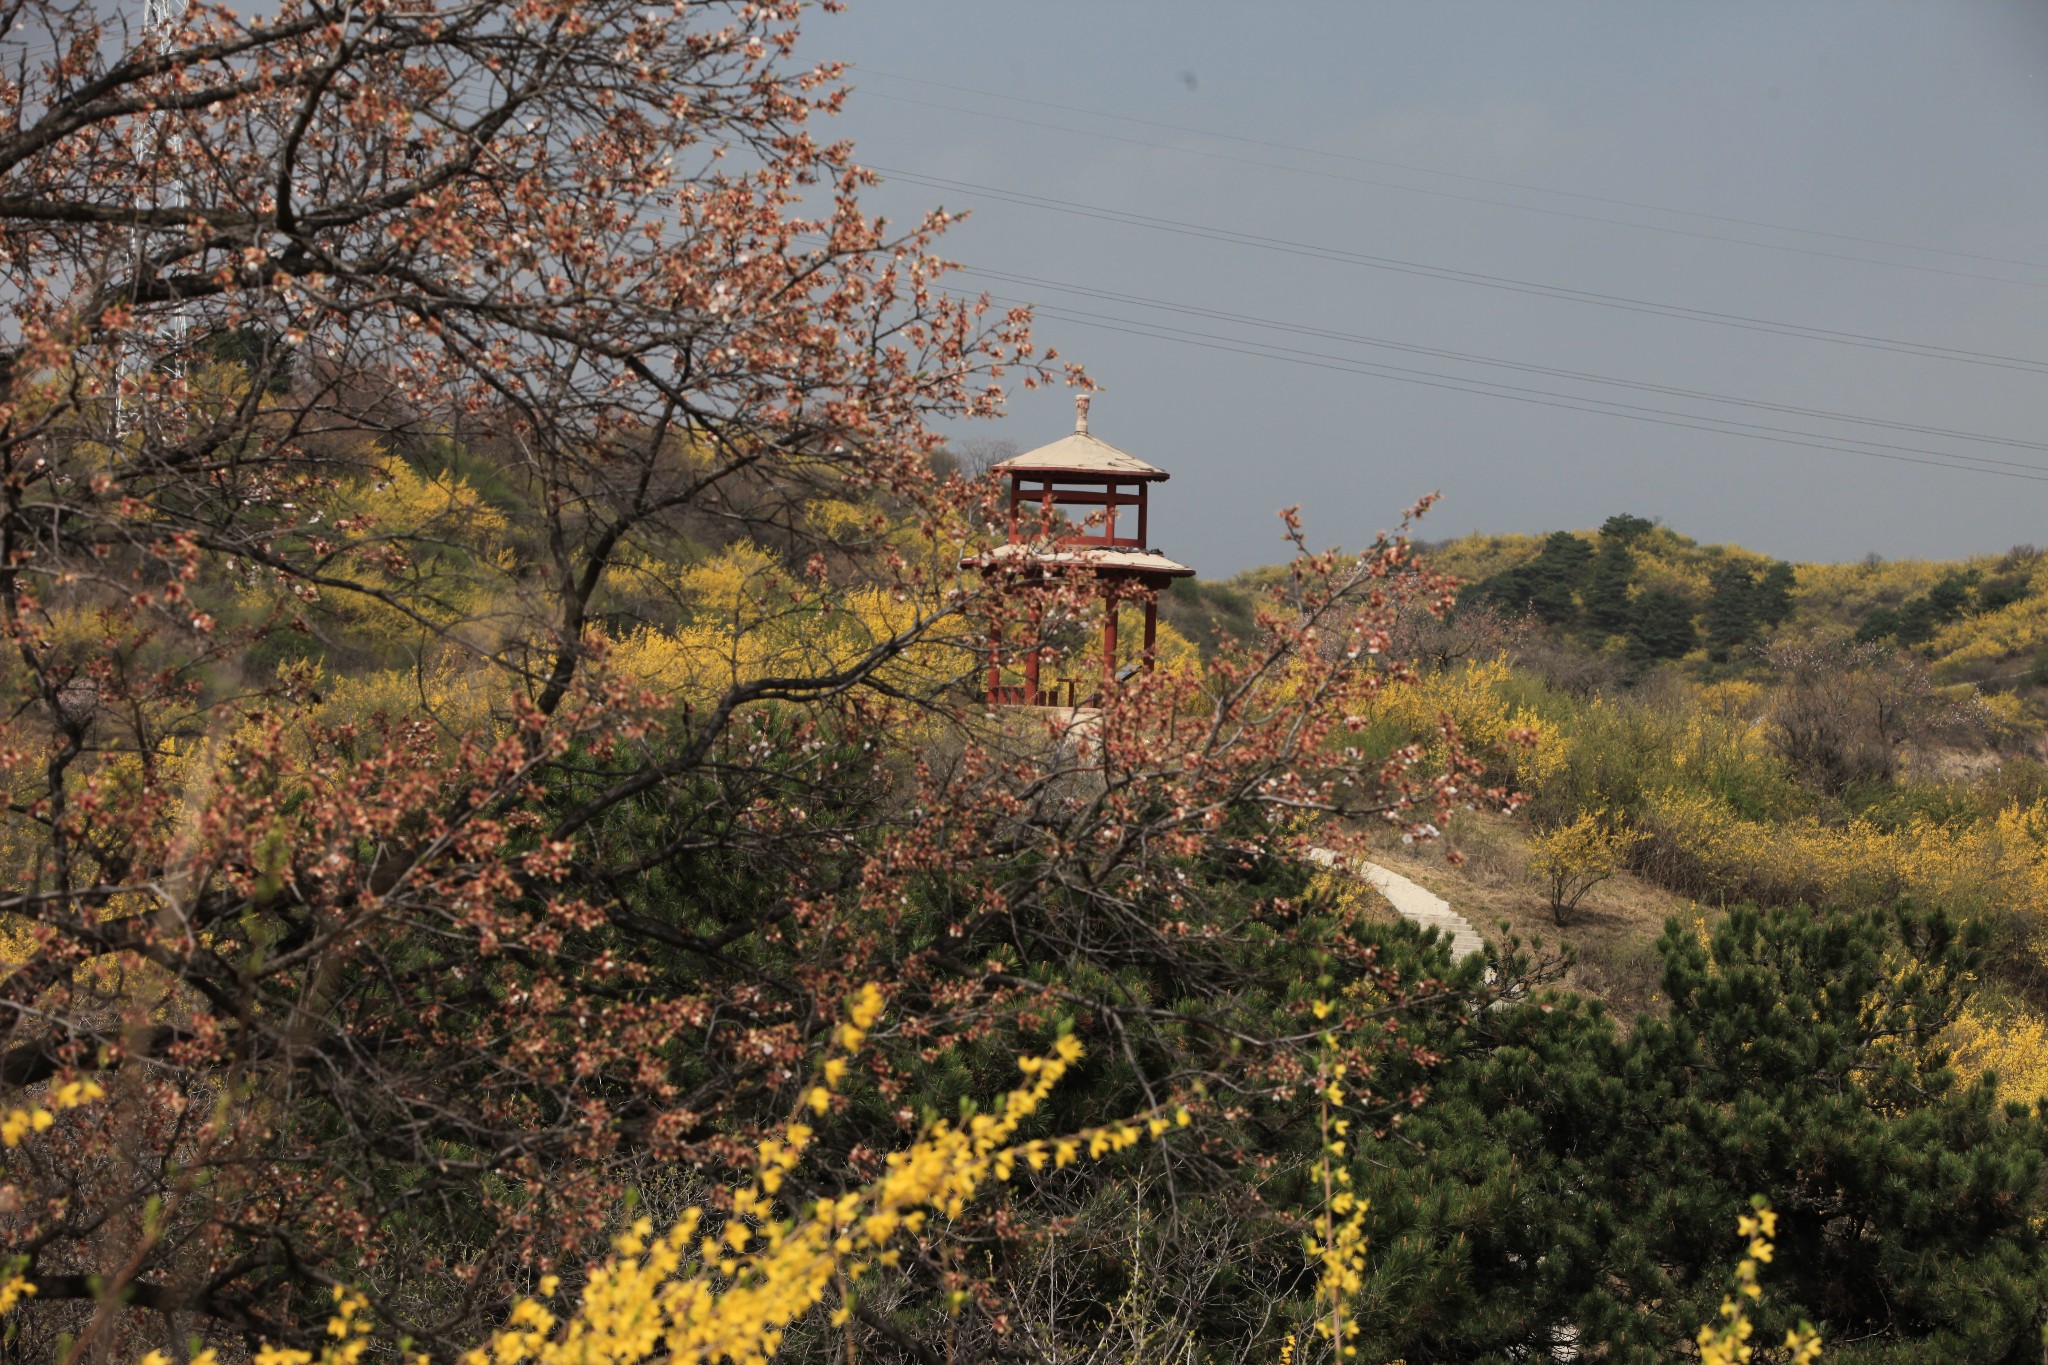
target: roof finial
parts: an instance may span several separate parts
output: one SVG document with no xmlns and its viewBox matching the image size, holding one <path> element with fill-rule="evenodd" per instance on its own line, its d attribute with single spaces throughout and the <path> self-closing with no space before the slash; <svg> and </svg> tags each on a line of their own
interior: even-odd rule
<svg viewBox="0 0 2048 1365">
<path fill-rule="evenodd" d="M 1077 416 L 1075 429 L 1077 433 L 1084 434 L 1088 433 L 1088 415 L 1091 399 L 1090 395 L 1086 392 L 1077 395 L 1075 400 Z"/>
</svg>

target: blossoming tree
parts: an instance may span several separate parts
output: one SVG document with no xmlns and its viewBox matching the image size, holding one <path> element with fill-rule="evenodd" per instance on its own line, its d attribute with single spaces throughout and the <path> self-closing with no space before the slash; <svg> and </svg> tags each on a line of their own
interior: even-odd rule
<svg viewBox="0 0 2048 1365">
<path fill-rule="evenodd" d="M 340 1288 L 376 1331 L 442 1360 L 485 1340 L 546 1275 L 576 1279 L 633 1216 L 726 1215 L 808 1080 L 840 1003 L 879 976 L 893 1020 L 821 1097 L 816 1135 L 770 1193 L 795 1210 L 877 1180 L 896 1151 L 1070 1022 L 1095 1057 L 1032 1118 L 1050 1135 L 1186 1105 L 1193 1136 L 1124 1158 L 1266 1236 L 1236 1330 L 1256 1337 L 1273 1301 L 1314 1305 L 1294 1223 L 1262 1202 L 1266 1174 L 1307 1153 L 1319 1068 L 1348 1066 L 1351 1119 L 1379 1125 L 1420 1093 L 1378 1094 L 1370 1077 L 1405 1011 L 1468 1009 L 1467 993 L 1396 979 L 1348 917 L 1307 897 L 1292 855 L 1310 820 L 1337 813 L 1419 823 L 1476 794 L 1459 741 L 1370 757 L 1349 742 L 1378 687 L 1391 603 L 1435 595 L 1396 536 L 1353 556 L 1302 554 L 1250 642 L 1114 689 L 1082 743 L 986 707 L 967 685 L 993 618 L 1009 640 L 1089 609 L 1080 585 L 1049 581 L 1032 604 L 986 599 L 958 565 L 995 519 L 992 488 L 940 475 L 934 422 L 997 413 L 1007 383 L 1087 382 L 1031 342 L 1027 321 L 939 291 L 941 212 L 899 231 L 860 210 L 870 173 L 812 129 L 846 97 L 836 67 L 795 68 L 796 2 L 568 0 L 290 0 L 252 16 L 200 3 L 148 33 L 93 0 L 26 0 L 3 20 L 31 55 L 0 82 L 0 625 L 8 646 L 0 675 L 0 1112 L 88 1082 L 105 1097 L 22 1139 L 0 1180 L 0 1224 L 30 1348 L 97 1353 L 173 1343 L 316 1345 Z M 1089 1196 L 1057 1163 L 984 1210 L 931 1224 L 852 1318 L 872 1343 L 925 1359 L 938 1339 L 999 1342 L 1012 1256 Z"/>
</svg>

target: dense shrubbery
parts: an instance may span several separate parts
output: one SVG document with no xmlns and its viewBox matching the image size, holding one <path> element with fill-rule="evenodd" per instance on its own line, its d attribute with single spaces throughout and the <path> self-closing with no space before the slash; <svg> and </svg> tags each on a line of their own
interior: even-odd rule
<svg viewBox="0 0 2048 1365">
<path fill-rule="evenodd" d="M 1761 1340 L 1776 1340 L 1803 1318 L 1825 1325 L 1829 1357 L 1907 1362 L 2024 1360 L 2036 1349 L 2048 1260 L 2039 1214 L 2048 1125 L 2022 1108 L 2003 1105 L 1988 1084 L 1962 1085 L 1944 1068 L 1943 1034 L 1959 1013 L 1980 948 L 1939 913 L 1865 911 L 1825 917 L 1788 909 L 1735 911 L 1711 931 L 1674 923 L 1660 942 L 1668 1014 L 1620 1031 L 1596 1004 L 1542 993 L 1430 1039 L 1449 1058 L 1434 1076 L 1430 1100 L 1403 1125 L 1405 1143 L 1376 1147 L 1356 1177 L 1380 1214 L 1364 1289 L 1367 1357 L 1511 1362 L 1598 1342 L 1603 1358 L 1630 1363 L 1675 1360 L 1724 1295 L 1719 1247 L 1699 1232 L 1733 1218 L 1754 1190 L 1768 1187 L 1781 1218 L 1770 1300 L 1760 1315 Z"/>
<path fill-rule="evenodd" d="M 1998 717 L 1930 690 L 1912 664 L 1871 646 L 1843 646 L 1788 659 L 1780 673 L 1702 685 L 1677 676 L 1588 699 L 1546 684 L 1504 660 L 1444 670 L 1378 700 L 1368 732 L 1380 746 L 1429 741 L 1432 716 L 1447 716 L 1492 764 L 1492 776 L 1516 789 L 1536 825 L 1547 830 L 1609 820 L 1632 832 L 1627 862 L 1642 877 L 1712 908 L 1742 903 L 1846 911 L 1909 900 L 1986 924 L 1993 936 L 1984 974 L 1987 996 L 1950 1034 L 1971 1074 L 1996 1066 L 2017 1097 L 2048 1097 L 2048 1079 L 2028 1053 L 2005 1040 L 2037 1035 L 2048 1006 L 2048 773 L 2033 759 L 2007 755 L 1992 774 L 1969 780 L 1895 775 L 1914 746 L 1998 728 Z M 1510 731 L 1534 733 L 1533 744 L 1508 744 Z"/>
<path fill-rule="evenodd" d="M 1633 665 L 1694 654 L 1703 664 L 1742 667 L 1751 649 L 1785 631 L 1789 640 L 1825 643 L 1841 637 L 1913 649 L 1938 664 L 1944 677 L 2012 683 L 2048 641 L 2048 563 L 2033 545 L 1955 563 L 1870 560 L 1844 564 L 1787 564 L 1732 546 L 1703 545 L 1641 517 L 1624 514 L 1608 518 L 1598 533 L 1558 533 L 1542 536 L 1473 536 L 1427 547 L 1432 564 L 1467 581 L 1464 604 L 1508 604 L 1593 647 L 1617 640 Z"/>
</svg>

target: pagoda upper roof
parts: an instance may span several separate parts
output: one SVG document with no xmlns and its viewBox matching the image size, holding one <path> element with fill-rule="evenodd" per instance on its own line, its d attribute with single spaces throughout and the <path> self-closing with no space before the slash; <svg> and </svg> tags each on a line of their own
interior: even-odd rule
<svg viewBox="0 0 2048 1365">
<path fill-rule="evenodd" d="M 1077 396 L 1077 420 L 1074 432 L 1054 442 L 995 464 L 992 470 L 1005 474 L 1045 474 L 1055 476 L 1099 475 L 1139 481 L 1164 481 L 1170 477 L 1167 472 L 1092 435 L 1088 429 L 1088 394 Z"/>
</svg>

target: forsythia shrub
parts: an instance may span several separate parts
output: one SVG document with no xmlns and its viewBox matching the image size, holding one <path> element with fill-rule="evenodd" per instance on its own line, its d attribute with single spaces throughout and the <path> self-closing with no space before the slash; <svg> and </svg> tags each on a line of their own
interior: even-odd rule
<svg viewBox="0 0 2048 1365">
<path fill-rule="evenodd" d="M 1339 1059 L 1335 1032 L 1324 1031 L 1317 1076 L 1321 1149 L 1318 1162 L 1322 1201 L 1318 1235 L 1305 1238 L 1305 1252 L 1318 1267 L 1316 1331 L 1346 1358 L 1356 1357 L 1360 1328 L 1355 1314 L 1346 1315 L 1362 1284 L 1368 1243 L 1365 1222 L 1371 1203 L 1354 1192 L 1346 1158 L 1351 1122 L 1332 1112 L 1344 1103 L 1347 1066 Z M 1335 1007 L 1323 999 L 1313 1005 L 1318 1020 L 1327 1019 Z M 1289 1338 L 1289 1355 L 1295 1342 Z"/>
<path fill-rule="evenodd" d="M 1394 683 L 1381 689 L 1362 717 L 1366 735 L 1388 750 L 1415 743 L 1435 762 L 1444 752 L 1443 723 L 1447 719 L 1453 724 L 1465 748 L 1501 770 L 1497 775 L 1525 783 L 1556 771 L 1566 760 L 1562 742 L 1554 742 L 1541 718 L 1514 699 L 1510 685 L 1515 676 L 1505 657 L 1482 662 L 1472 662 L 1423 674 L 1412 681 Z M 1534 743 L 1518 742 L 1533 736 Z"/>
<path fill-rule="evenodd" d="M 1944 662 L 1961 665 L 1996 663 L 2038 650 L 2048 639 L 2048 590 L 2048 566 L 2037 566 L 2030 576 L 2027 595 L 1995 611 L 1966 616 L 1940 629 L 1931 644 L 1933 650 Z"/>
<path fill-rule="evenodd" d="M 857 1302 L 855 1286 L 873 1269 L 897 1265 L 903 1236 L 917 1237 L 932 1217 L 957 1218 L 987 1183 L 1008 1181 L 1020 1166 L 1037 1171 L 1118 1152 L 1190 1122 L 1186 1110 L 1156 1111 L 1065 1137 L 1014 1143 L 1017 1132 L 1084 1052 L 1079 1040 L 1063 1033 L 1048 1054 L 1017 1059 L 1027 1084 L 1011 1091 L 995 1111 L 973 1115 L 960 1125 L 937 1121 L 912 1145 L 887 1157 L 885 1175 L 865 1188 L 792 1210 L 782 1192 L 816 1134 L 800 1111 L 822 1118 L 884 1006 L 882 991 L 870 983 L 853 1002 L 799 1109 L 779 1134 L 758 1144 L 756 1178 L 732 1194 L 729 1213 L 712 1229 L 701 1208 L 691 1208 L 658 1237 L 645 1217 L 615 1240 L 615 1257 L 593 1271 L 574 1310 L 559 1319 L 540 1299 L 524 1299 L 511 1307 L 508 1327 L 465 1357 L 466 1364 L 615 1365 L 658 1359 L 681 1365 L 761 1365 L 776 1355 L 787 1326 L 836 1294 L 833 1326 L 848 1322 Z M 351 1365 L 370 1347 L 365 1299 L 337 1286 L 330 1346 L 320 1353 L 263 1346 L 254 1357 L 260 1365 Z M 96 1083 L 72 1081 L 52 1092 L 48 1107 L 12 1111 L 0 1119 L 0 1140 L 10 1149 L 55 1123 L 54 1113 L 103 1096 Z M 1329 1239 L 1324 1294 L 1342 1292 L 1341 1269 L 1362 1253 L 1362 1204 L 1337 1202 L 1325 1216 L 1351 1215 Z M 35 1291 L 16 1266 L 0 1268 L 0 1314 Z M 554 1295 L 560 1280 L 551 1274 L 541 1280 L 542 1299 Z M 1327 1084 L 1334 1091 L 1344 1068 L 1328 1061 Z M 211 1348 L 197 1355 L 193 1365 L 219 1365 Z M 165 1365 L 167 1357 L 153 1350 L 142 1365 Z"/>
<path fill-rule="evenodd" d="M 1961 1075 L 1973 1079 L 1993 1074 L 1996 1078 L 2000 1094 L 2006 1098 L 2031 1104 L 2048 1100 L 2048 1021 L 2024 1007 L 2001 1015 L 1974 1004 L 1954 1024 L 1947 1038 L 1954 1050 L 1952 1064 Z"/>
<path fill-rule="evenodd" d="M 1697 1335 L 1701 1365 L 1746 1365 L 1754 1359 L 1755 1348 L 1749 1344 L 1755 1328 L 1748 1315 L 1748 1303 L 1762 1297 L 1757 1267 L 1773 1260 L 1777 1215 L 1761 1195 L 1752 1198 L 1754 1213 L 1738 1216 L 1737 1233 L 1747 1243 L 1734 1274 L 1734 1292 L 1722 1301 L 1719 1322 L 1702 1325 Z M 1821 1357 L 1821 1338 L 1811 1325 L 1803 1321 L 1797 1328 L 1788 1330 L 1783 1346 L 1787 1365 L 1810 1365 Z"/>
<path fill-rule="evenodd" d="M 1643 824 L 1652 837 L 1639 859 L 1665 885 L 1696 898 L 1749 899 L 1767 903 L 1876 904 L 1903 895 L 1965 915 L 2039 914 L 2048 904 L 2048 805 L 2008 806 L 1990 818 L 1956 825 L 1918 816 L 1901 828 L 1887 830 L 1865 820 L 1834 827 L 1809 817 L 1774 823 L 1746 820 L 1710 793 L 1671 787 L 1650 793 Z"/>
<path fill-rule="evenodd" d="M 1990 561 L 1970 561 L 1962 565 L 1922 560 L 1888 560 L 1875 563 L 1860 561 L 1830 564 L 1804 564 L 1797 566 L 1796 600 L 1804 617 L 1851 621 L 1859 619 L 1876 605 L 1896 606 L 1907 598 L 1923 593 L 1959 568 L 1986 567 Z"/>
<path fill-rule="evenodd" d="M 1651 793 L 1667 787 L 1710 793 L 1751 818 L 1785 819 L 1809 807 L 1811 798 L 1802 793 L 1749 712 L 1756 705 L 1751 684 L 1719 684 L 1698 688 L 1671 683 L 1676 697 L 1665 701 L 1599 698 L 1584 702 L 1555 692 L 1543 692 L 1528 702 L 1530 722 L 1542 735 L 1527 761 L 1519 765 L 1515 778 L 1539 819 L 1565 824 L 1583 810 L 1609 808 L 1639 827 Z"/>
<path fill-rule="evenodd" d="M 575 1311 L 561 1320 L 535 1299 L 514 1306 L 510 1327 L 466 1358 L 466 1365 L 506 1365 L 527 1360 L 556 1365 L 660 1359 L 682 1365 L 723 1361 L 756 1365 L 775 1356 L 787 1325 L 837 1293 L 833 1326 L 844 1325 L 855 1309 L 854 1287 L 872 1268 L 897 1264 L 899 1237 L 918 1234 L 930 1216 L 957 1217 L 984 1183 L 1008 1180 L 1018 1165 L 1066 1167 L 1084 1151 L 1096 1157 L 1166 1131 L 1173 1121 L 1154 1115 L 1058 1140 L 1011 1145 L 1011 1138 L 1083 1052 L 1077 1040 L 1063 1035 L 1050 1055 L 1018 1059 L 1029 1084 L 1010 1092 L 997 1112 L 975 1115 L 961 1126 L 937 1122 L 913 1145 L 888 1157 L 886 1175 L 865 1189 L 815 1201 L 806 1213 L 786 1218 L 778 1196 L 815 1134 L 809 1123 L 793 1118 L 781 1136 L 760 1143 L 757 1179 L 733 1194 L 730 1213 L 714 1232 L 694 1207 L 657 1238 L 644 1218 L 616 1242 L 617 1257 L 594 1273 Z M 880 990 L 870 985 L 856 1001 L 804 1106 L 820 1117 L 847 1071 L 846 1055 L 856 1051 L 883 1008 Z"/>
<path fill-rule="evenodd" d="M 1623 869 L 1629 850 L 1647 836 L 1617 823 L 1608 813 L 1591 811 L 1579 814 L 1574 820 L 1536 835 L 1531 841 L 1530 872 L 1544 888 L 1551 911 L 1560 927 L 1565 924 L 1591 889 Z"/>
<path fill-rule="evenodd" d="M 105 1092 L 97 1082 L 90 1080 L 72 1080 L 53 1086 L 43 1102 L 30 1107 L 16 1107 L 0 1112 L 0 1150 L 15 1150 L 33 1135 L 45 1132 L 57 1124 L 57 1113 L 78 1108 L 104 1097 Z M 34 1295 L 36 1286 L 22 1273 L 28 1258 L 11 1256 L 0 1260 L 0 1316 L 5 1316 L 21 1299 Z M 0 1182 L 8 1173 L 6 1167 L 0 1165 Z"/>
<path fill-rule="evenodd" d="M 425 711 L 452 733 L 475 733 L 491 728 L 493 709 L 502 710 L 508 698 L 492 685 L 495 681 L 469 667 L 451 651 L 444 651 L 436 659 L 417 668 L 339 674 L 321 679 L 321 703 L 312 714 L 325 725 L 372 724 L 377 720 L 398 721 Z"/>
<path fill-rule="evenodd" d="M 624 674 L 678 700 L 702 706 L 741 680 L 757 676 L 847 669 L 891 638 L 920 626 L 920 607 L 935 615 L 938 605 L 879 590 L 828 592 L 791 576 L 773 556 L 744 541 L 674 574 L 677 591 L 692 605 L 689 620 L 674 627 L 645 627 L 626 634 L 610 645 L 610 664 Z M 958 672 L 964 656 L 946 644 L 924 638 L 887 663 L 883 671 L 895 685 L 908 688 L 928 687 Z"/>
</svg>

